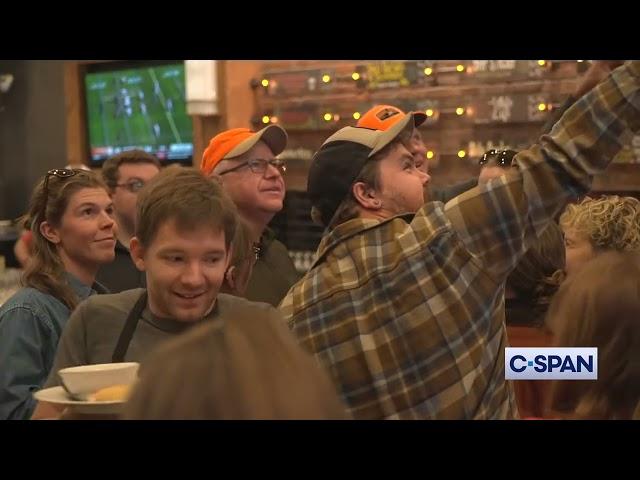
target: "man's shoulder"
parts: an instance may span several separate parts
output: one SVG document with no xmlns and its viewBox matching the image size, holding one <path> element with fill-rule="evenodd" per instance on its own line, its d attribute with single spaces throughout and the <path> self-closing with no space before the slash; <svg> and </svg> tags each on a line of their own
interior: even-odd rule
<svg viewBox="0 0 640 480">
<path fill-rule="evenodd" d="M 144 289 L 138 288 L 137 289 L 127 290 L 113 294 L 93 295 L 88 298 L 81 304 L 83 311 L 87 314 L 105 313 L 118 316 L 119 315 L 126 316 L 133 307 L 144 291 Z"/>
<path fill-rule="evenodd" d="M 220 293 L 217 298 L 218 306 L 220 311 L 220 315 L 225 315 L 230 313 L 253 312 L 259 313 L 257 312 L 270 313 L 277 312 L 277 309 L 268 303 L 251 301 L 245 298 L 227 294 Z"/>
<path fill-rule="evenodd" d="M 59 302 L 59 300 L 52 296 L 30 287 L 22 287 L 16 291 L 13 295 L 6 300 L 4 304 L 0 307 L 0 311 L 11 309 L 18 307 L 27 307 L 42 306 L 51 303 Z"/>
<path fill-rule="evenodd" d="M 273 238 L 269 245 L 271 249 L 272 248 L 273 248 L 277 250 L 282 250 L 287 251 L 287 248 L 284 243 L 283 243 L 279 240 L 277 238 Z"/>
<path fill-rule="evenodd" d="M 290 261 L 289 253 L 287 248 L 284 243 L 275 238 L 266 246 L 264 254 L 268 257 L 272 259 L 276 258 L 285 258 Z"/>
<path fill-rule="evenodd" d="M 425 251 L 434 248 L 438 249 L 442 257 L 446 257 L 446 248 L 454 248 L 455 244 L 450 237 L 452 232 L 451 225 L 444 213 L 444 205 L 440 202 L 429 202 L 414 214 L 402 214 L 380 221 L 361 221 L 348 227 L 345 232 L 338 232 L 339 238 L 323 250 L 318 260 L 313 266 L 299 281 L 294 284 L 279 306 L 286 316 L 293 316 L 314 305 L 324 302 L 341 302 L 345 300 L 341 294 L 349 295 L 363 287 L 368 289 L 379 284 L 379 280 L 371 281 L 375 277 L 387 277 L 394 274 L 396 265 L 425 261 Z M 450 242 L 448 247 L 438 240 L 442 238 Z"/>
<path fill-rule="evenodd" d="M 68 316 L 68 308 L 58 299 L 51 295 L 30 287 L 22 287 L 2 305 L 0 307 L 0 317 L 10 312 L 21 311 L 28 311 L 35 317 L 48 317 L 52 311 L 59 312 L 66 312 Z"/>
</svg>

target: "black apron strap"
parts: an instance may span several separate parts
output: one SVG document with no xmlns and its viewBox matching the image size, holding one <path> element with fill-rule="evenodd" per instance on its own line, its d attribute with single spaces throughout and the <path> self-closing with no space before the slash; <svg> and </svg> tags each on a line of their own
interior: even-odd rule
<svg viewBox="0 0 640 480">
<path fill-rule="evenodd" d="M 112 363 L 118 363 L 123 362 L 139 320 L 147 304 L 147 292 L 146 288 L 129 313 L 119 337 L 118 341 L 112 356 Z"/>
</svg>

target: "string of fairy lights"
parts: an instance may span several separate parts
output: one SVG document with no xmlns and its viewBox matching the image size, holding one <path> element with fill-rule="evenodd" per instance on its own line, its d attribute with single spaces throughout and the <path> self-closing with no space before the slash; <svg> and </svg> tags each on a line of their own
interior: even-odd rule
<svg viewBox="0 0 640 480">
<path fill-rule="evenodd" d="M 466 63 L 460 62 L 454 65 L 430 64 L 421 69 L 422 76 L 432 78 L 439 74 L 447 73 L 472 75 L 478 73 L 480 60 Z M 423 110 L 428 119 L 435 120 L 441 115 L 449 115 L 459 117 L 473 117 L 476 113 L 473 107 L 469 105 L 460 104 L 452 107 L 428 107 Z M 320 74 L 319 79 L 323 85 L 328 86 L 333 83 L 350 81 L 355 82 L 360 82 L 360 86 L 366 86 L 366 72 L 360 71 L 354 71 L 349 74 L 336 75 L 329 72 Z M 321 122 L 336 123 L 342 120 L 347 120 L 348 116 L 335 112 L 326 110 L 319 112 Z M 252 80 L 252 86 L 260 86 L 266 91 L 277 88 L 277 79 L 266 75 L 258 81 Z M 280 123 L 280 119 L 277 115 L 264 113 L 259 119 L 263 125 Z M 549 101 L 539 101 L 535 107 L 540 113 L 551 111 L 555 106 Z M 533 62 L 541 69 L 550 69 L 553 62 L 546 60 L 538 60 Z M 365 111 L 355 110 L 349 116 L 355 121 L 359 120 Z M 467 148 L 461 148 L 454 154 L 460 158 L 465 158 L 469 153 Z M 429 149 L 426 153 L 427 159 L 433 159 L 436 155 L 435 149 Z M 316 77 L 310 77 L 306 80 L 314 86 L 317 81 Z M 445 155 L 451 155 L 455 152 L 440 152 Z M 577 63 L 583 63 L 585 60 L 576 60 Z"/>
</svg>

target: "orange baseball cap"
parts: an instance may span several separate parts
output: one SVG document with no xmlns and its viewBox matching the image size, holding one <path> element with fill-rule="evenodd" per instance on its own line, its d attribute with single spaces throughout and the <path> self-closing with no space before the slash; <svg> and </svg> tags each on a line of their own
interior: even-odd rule
<svg viewBox="0 0 640 480">
<path fill-rule="evenodd" d="M 388 105 L 376 105 L 366 112 L 359 120 L 356 125 L 359 127 L 385 131 L 395 124 L 401 119 L 405 117 L 406 113 L 396 107 Z M 427 118 L 426 114 L 422 112 L 412 112 L 416 128 L 424 123 Z"/>
<path fill-rule="evenodd" d="M 307 181 L 307 192 L 312 205 L 320 212 L 322 223 L 326 226 L 330 225 L 335 213 L 342 202 L 347 196 L 354 182 L 367 162 L 376 154 L 405 132 L 413 131 L 415 123 L 412 113 L 402 115 L 395 124 L 386 130 L 347 126 L 339 130 L 328 138 L 315 154 L 310 165 Z"/>
<path fill-rule="evenodd" d="M 286 148 L 287 140 L 287 133 L 282 127 L 275 125 L 270 125 L 257 132 L 254 132 L 247 128 L 237 128 L 224 131 L 213 137 L 204 152 L 200 167 L 201 171 L 207 175 L 211 174 L 217 165 L 223 160 L 235 158 L 245 153 L 255 146 L 258 141 L 262 140 L 271 150 L 273 154 L 277 156 Z"/>
</svg>

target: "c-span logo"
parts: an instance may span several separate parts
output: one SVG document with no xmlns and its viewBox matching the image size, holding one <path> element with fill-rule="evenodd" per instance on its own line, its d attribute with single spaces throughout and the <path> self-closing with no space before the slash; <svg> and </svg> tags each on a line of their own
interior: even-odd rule
<svg viewBox="0 0 640 480">
<path fill-rule="evenodd" d="M 597 354 L 597 348 L 505 348 L 505 379 L 510 380 L 597 380 L 598 359 Z"/>
</svg>

